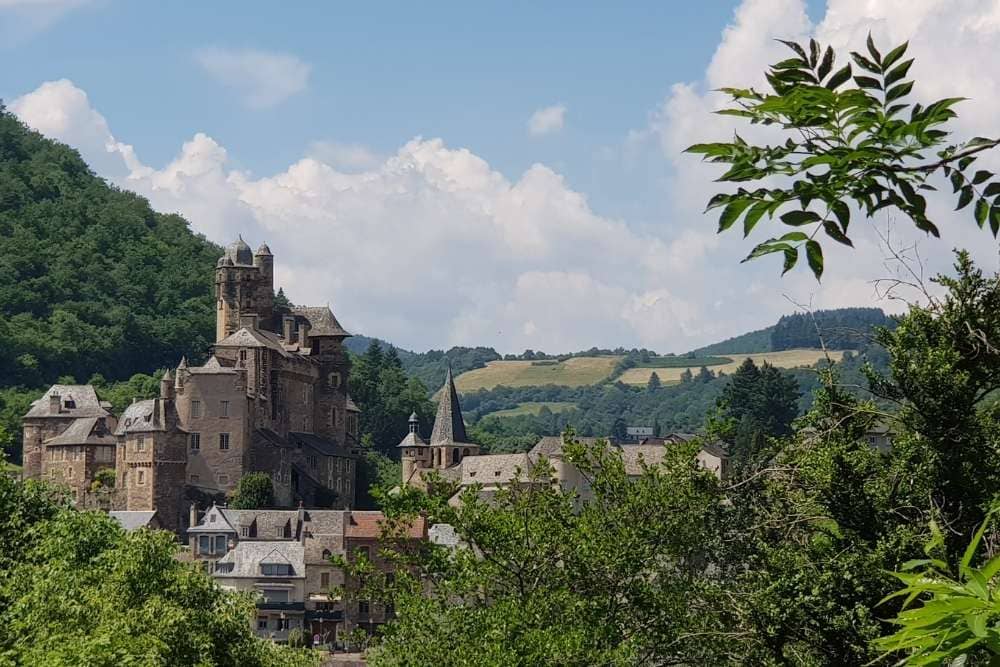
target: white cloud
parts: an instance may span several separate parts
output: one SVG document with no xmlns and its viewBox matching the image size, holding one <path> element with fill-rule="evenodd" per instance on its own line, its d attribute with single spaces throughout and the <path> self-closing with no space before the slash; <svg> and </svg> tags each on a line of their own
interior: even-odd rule
<svg viewBox="0 0 1000 667">
<path fill-rule="evenodd" d="M 463 344 L 488 344 L 505 351 L 527 349 L 569 350 L 641 339 L 662 347 L 687 349 L 701 308 L 674 292 L 651 292 L 650 288 L 681 280 L 685 265 L 671 266 L 679 258 L 703 252 L 703 244 L 689 235 L 676 239 L 635 233 L 624 222 L 594 214 L 583 195 L 569 188 L 560 175 L 537 163 L 512 182 L 471 151 L 448 147 L 442 140 L 415 138 L 387 158 L 363 160 L 368 166 L 352 174 L 325 161 L 320 149 L 271 176 L 257 177 L 232 169 L 227 150 L 205 134 L 196 134 L 168 165 L 156 169 L 137 160 L 131 146 L 118 141 L 82 91 L 68 81 L 49 83 L 15 101 L 12 107 L 26 123 L 79 148 L 87 159 L 104 159 L 103 174 L 149 198 L 157 210 L 182 212 L 207 237 L 224 244 L 240 233 L 253 242 L 267 241 L 275 254 L 277 279 L 296 303 L 331 303 L 348 327 L 419 349 Z"/>
<path fill-rule="evenodd" d="M 0 0 L 0 47 L 9 47 L 29 39 L 47 28 L 72 11 L 88 5 L 96 4 L 96 0 Z"/>
<path fill-rule="evenodd" d="M 228 49 L 216 47 L 210 47 L 198 51 L 195 55 L 197 61 L 214 79 L 237 92 L 249 107 L 258 109 L 272 107 L 307 88 L 311 67 L 294 55 L 250 49 Z"/>
<path fill-rule="evenodd" d="M 560 131 L 564 127 L 565 117 L 567 109 L 565 105 L 561 104 L 551 106 L 539 109 L 533 113 L 528 122 L 528 130 L 531 135 L 536 136 L 544 135 Z"/>
<path fill-rule="evenodd" d="M 334 141 L 315 141 L 307 148 L 307 157 L 312 157 L 333 167 L 344 171 L 351 172 L 363 171 L 377 167 L 385 159 L 370 148 L 360 144 L 342 143 Z"/>
</svg>

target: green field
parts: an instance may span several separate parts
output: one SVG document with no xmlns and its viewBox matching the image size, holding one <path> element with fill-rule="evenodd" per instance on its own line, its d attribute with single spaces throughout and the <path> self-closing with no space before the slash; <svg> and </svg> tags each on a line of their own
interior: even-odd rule
<svg viewBox="0 0 1000 667">
<path fill-rule="evenodd" d="M 501 385 L 511 387 L 544 386 L 550 384 L 565 386 L 578 386 L 595 384 L 608 377 L 621 357 L 617 356 L 602 356 L 600 357 L 574 357 L 561 362 L 540 364 L 530 361 L 493 361 L 488 363 L 486 367 L 472 370 L 458 376 L 455 381 L 458 390 L 464 393 L 484 389 L 490 389 Z"/>
<path fill-rule="evenodd" d="M 721 371 L 731 375 L 748 356 L 758 365 L 766 362 L 776 367 L 785 368 L 808 367 L 823 359 L 824 351 L 816 349 L 799 349 L 776 352 L 756 353 L 741 355 L 733 355 L 731 362 L 724 365 L 717 365 L 711 369 L 716 372 Z M 654 371 L 663 383 L 675 383 L 680 381 L 682 373 L 688 368 L 692 373 L 697 373 L 702 364 L 692 366 L 668 368 L 647 366 L 628 369 L 618 379 L 625 384 L 646 384 Z M 838 361 L 843 357 L 843 351 L 829 351 L 831 360 Z"/>
<path fill-rule="evenodd" d="M 575 403 L 567 402 L 526 402 L 520 404 L 515 408 L 497 411 L 483 416 L 510 417 L 525 415 L 538 415 L 542 407 L 546 407 L 552 412 L 562 412 L 576 407 Z"/>
</svg>

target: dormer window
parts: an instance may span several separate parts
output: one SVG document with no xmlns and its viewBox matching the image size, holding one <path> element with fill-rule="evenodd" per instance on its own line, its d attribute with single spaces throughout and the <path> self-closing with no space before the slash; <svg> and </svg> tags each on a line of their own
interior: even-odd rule
<svg viewBox="0 0 1000 667">
<path fill-rule="evenodd" d="M 75 400 L 71 398 L 67 398 L 64 402 L 64 407 L 67 409 L 75 409 L 76 407 Z"/>
<path fill-rule="evenodd" d="M 261 563 L 261 574 L 264 576 L 292 576 L 293 574 L 292 566 L 289 564 L 273 564 Z"/>
</svg>

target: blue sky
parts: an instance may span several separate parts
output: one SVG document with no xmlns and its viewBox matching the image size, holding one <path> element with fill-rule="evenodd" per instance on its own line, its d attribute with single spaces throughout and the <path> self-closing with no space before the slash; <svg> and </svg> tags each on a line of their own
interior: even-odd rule
<svg viewBox="0 0 1000 667">
<path fill-rule="evenodd" d="M 870 31 L 887 43 L 910 39 L 925 74 L 917 90 L 938 96 L 985 91 L 966 129 L 987 133 L 1000 108 L 1000 75 L 972 81 L 945 68 L 949 63 L 993 58 L 1000 33 L 1000 0 L 753 0 L 700 2 L 160 3 L 117 0 L 0 0 L 0 56 L 6 62 L 0 96 L 30 126 L 76 147 L 101 176 L 146 196 L 158 210 L 182 212 L 195 230 L 222 244 L 241 232 L 252 244 L 266 240 L 277 255 L 279 279 L 295 302 L 332 303 L 347 327 L 417 349 L 486 343 L 505 351 L 641 345 L 675 353 L 772 322 L 796 301 L 820 307 L 881 304 L 871 282 L 885 273 L 878 236 L 861 241 L 856 252 L 831 255 L 823 286 L 800 274 L 781 281 L 774 263 L 738 264 L 752 241 L 714 235 L 714 221 L 700 215 L 717 172 L 680 152 L 689 143 L 728 135 L 734 126 L 709 113 L 724 101 L 710 91 L 722 85 L 758 82 L 766 65 L 784 56 L 774 39 L 818 37 L 839 47 L 855 45 Z M 962 231 L 943 242 L 949 246 L 968 242 Z"/>
</svg>

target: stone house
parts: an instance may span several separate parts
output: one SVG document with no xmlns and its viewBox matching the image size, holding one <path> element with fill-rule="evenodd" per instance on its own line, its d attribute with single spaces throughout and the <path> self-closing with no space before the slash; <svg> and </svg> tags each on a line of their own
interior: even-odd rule
<svg viewBox="0 0 1000 667">
<path fill-rule="evenodd" d="M 163 527 L 180 533 L 187 527 L 189 498 L 220 497 L 233 491 L 241 477 L 251 472 L 265 472 L 272 480 L 278 505 L 306 505 L 347 509 L 355 504 L 359 411 L 348 395 L 349 356 L 342 342 L 349 336 L 328 307 L 275 307 L 273 283 L 274 259 L 266 244 L 253 253 L 242 238 L 228 247 L 214 269 L 217 303 L 216 340 L 204 365 L 190 365 L 185 358 L 163 376 L 158 398 L 133 402 L 118 421 L 89 385 L 55 385 L 24 415 L 25 477 L 50 477 L 68 483 L 80 499 L 100 466 L 116 468 L 116 511 L 155 511 Z"/>
<path fill-rule="evenodd" d="M 391 572 L 395 566 L 378 555 L 378 542 L 384 517 L 381 512 L 315 509 L 282 510 L 278 509 L 237 510 L 212 506 L 200 518 L 192 505 L 191 528 L 187 530 L 190 557 L 227 588 L 259 593 L 255 626 L 259 635 L 281 641 L 286 640 L 288 630 L 300 626 L 310 637 L 319 634 L 326 642 L 343 642 L 347 633 L 359 626 L 371 632 L 392 614 L 383 606 L 356 600 L 346 602 L 333 591 L 342 588 L 357 591 L 358 581 L 345 581 L 344 570 L 333 565 L 330 557 L 341 556 L 353 561 L 361 552 L 383 571 Z M 427 540 L 425 523 L 419 519 L 408 531 L 408 539 Z"/>
<path fill-rule="evenodd" d="M 110 403 L 100 401 L 93 387 L 89 385 L 67 385 L 57 384 L 50 387 L 44 395 L 33 403 L 23 418 L 23 477 L 49 480 L 67 486 L 78 501 L 82 500 L 93 482 L 95 473 L 104 468 L 115 469 L 117 441 L 114 434 L 118 421 L 110 410 Z"/>
</svg>

